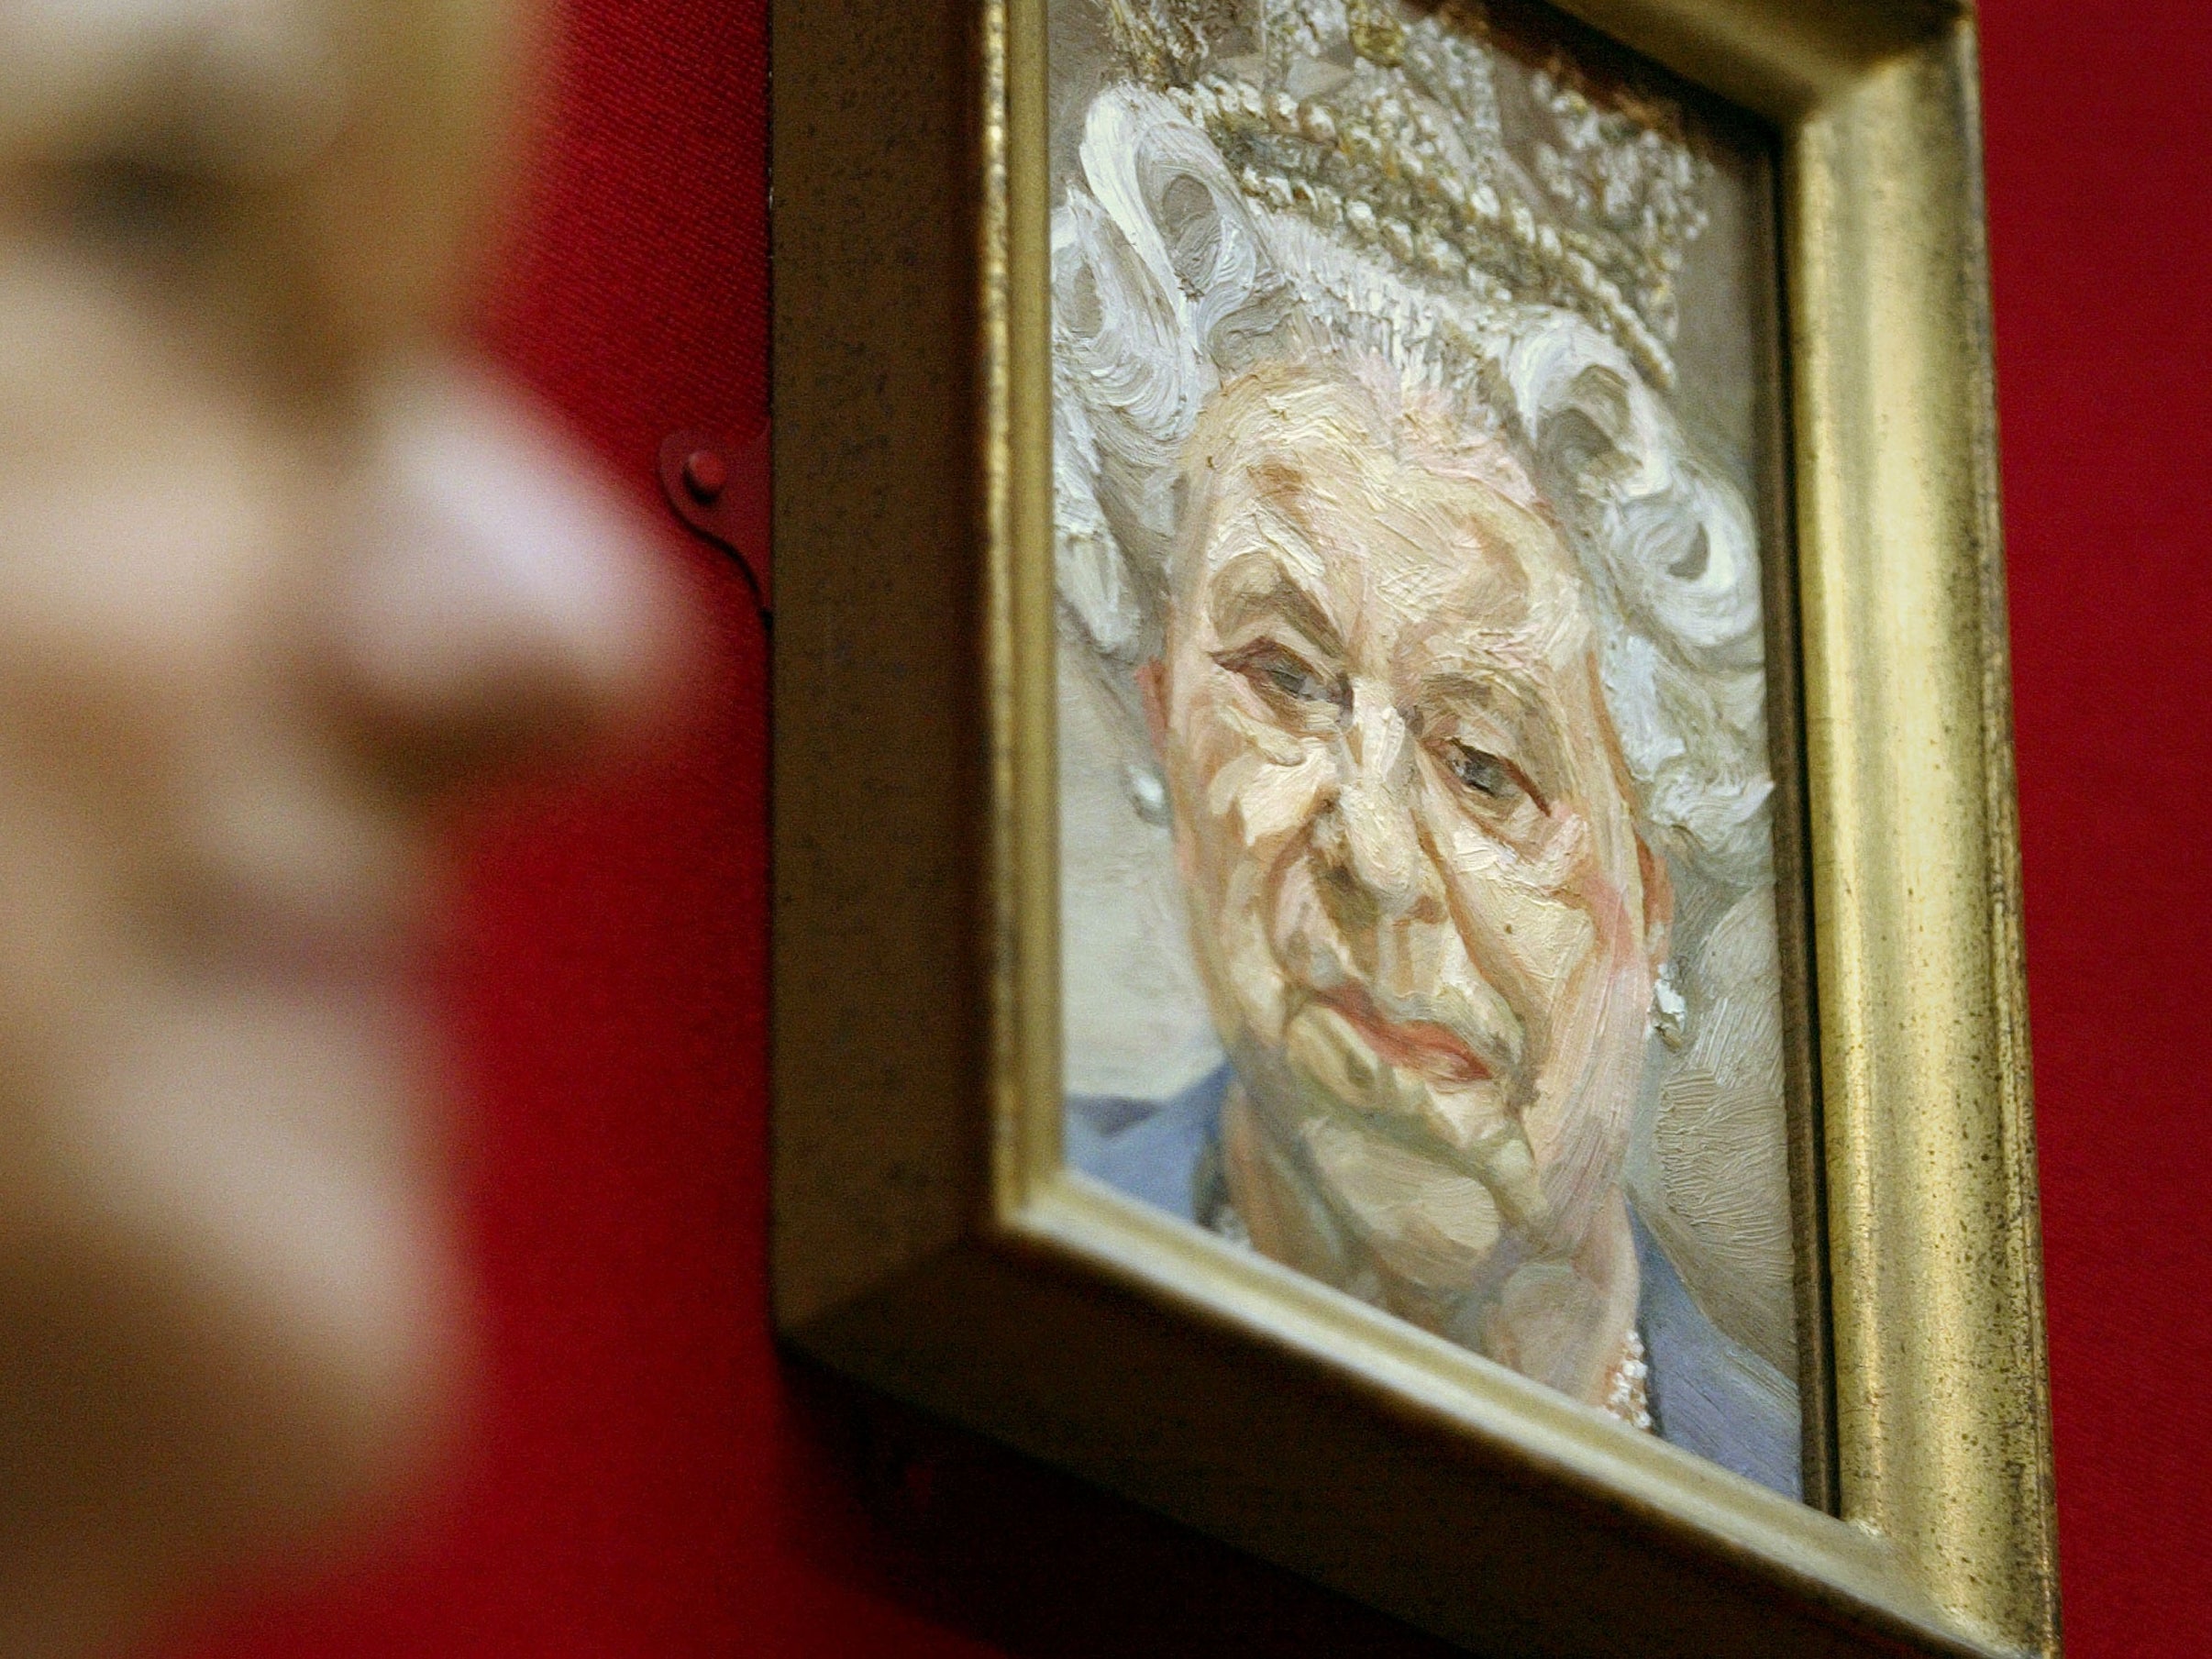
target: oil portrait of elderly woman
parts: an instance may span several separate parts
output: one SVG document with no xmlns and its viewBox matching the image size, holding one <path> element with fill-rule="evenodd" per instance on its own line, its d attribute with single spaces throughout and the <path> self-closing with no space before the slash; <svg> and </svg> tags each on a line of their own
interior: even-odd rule
<svg viewBox="0 0 2212 1659">
<path fill-rule="evenodd" d="M 1773 238 L 1764 154 L 1628 64 L 1599 59 L 1505 0 L 1052 0 L 1053 359 L 1067 1160 L 1078 1171 L 1787 1494 L 1803 1488 L 1772 718 L 1767 581 L 1776 559 Z"/>
</svg>

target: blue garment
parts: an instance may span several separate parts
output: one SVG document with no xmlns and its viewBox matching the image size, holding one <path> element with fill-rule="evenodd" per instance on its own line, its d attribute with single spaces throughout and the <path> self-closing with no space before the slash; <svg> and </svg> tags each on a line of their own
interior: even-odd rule
<svg viewBox="0 0 2212 1659">
<path fill-rule="evenodd" d="M 1653 1425 L 1663 1438 L 1794 1499 L 1802 1496 L 1798 1407 L 1794 1385 L 1775 1367 L 1720 1330 L 1699 1308 L 1665 1252 L 1631 1210 L 1642 1285 L 1638 1323 L 1650 1369 L 1648 1386 Z M 1164 1101 L 1106 1096 L 1069 1096 L 1066 1101 L 1064 1139 L 1070 1166 L 1118 1189 L 1180 1218 L 1204 1224 L 1212 1220 L 1219 1180 L 1218 1140 L 1221 1113 L 1233 1073 L 1225 1065 Z"/>
<path fill-rule="evenodd" d="M 1661 1437 L 1793 1499 L 1802 1499 L 1800 1419 L 1796 1386 L 1775 1367 L 1719 1329 L 1697 1304 L 1677 1271 L 1631 1206 L 1641 1271 L 1639 1329 L 1646 1348 L 1651 1411 Z"/>
<path fill-rule="evenodd" d="M 1201 1222 L 1211 1220 L 1201 1188 L 1212 1166 L 1222 1107 L 1233 1071 L 1224 1064 L 1166 1101 L 1100 1096 L 1067 1096 L 1064 1117 L 1064 1153 L 1068 1165 L 1123 1192 L 1185 1220 Z"/>
</svg>

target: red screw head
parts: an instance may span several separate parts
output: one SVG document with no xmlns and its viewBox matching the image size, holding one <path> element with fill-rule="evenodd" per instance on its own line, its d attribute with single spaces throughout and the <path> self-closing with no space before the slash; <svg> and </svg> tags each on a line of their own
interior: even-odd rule
<svg viewBox="0 0 2212 1659">
<path fill-rule="evenodd" d="M 684 461 L 682 477 L 687 490 L 701 504 L 710 504 L 716 501 L 727 487 L 728 480 L 727 465 L 722 457 L 713 450 L 700 449 L 691 453 Z"/>
</svg>

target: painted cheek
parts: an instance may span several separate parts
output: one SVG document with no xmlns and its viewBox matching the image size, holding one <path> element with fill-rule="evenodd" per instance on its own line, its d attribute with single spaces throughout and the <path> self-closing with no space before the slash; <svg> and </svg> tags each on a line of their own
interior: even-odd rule
<svg viewBox="0 0 2212 1659">
<path fill-rule="evenodd" d="M 1195 663 L 1188 651 L 1177 659 L 1182 685 L 1198 690 L 1169 703 L 1168 747 L 1179 751 L 1190 789 L 1181 799 L 1180 835 L 1189 837 L 1193 896 L 1210 913 L 1200 946 L 1217 965 L 1217 989 L 1236 1003 L 1234 1023 L 1265 1043 L 1279 1040 L 1285 1012 L 1286 976 L 1279 953 L 1285 913 L 1299 909 L 1296 894 L 1277 879 L 1281 852 L 1311 821 L 1333 773 L 1321 743 L 1289 734 L 1245 712 L 1211 661 Z"/>
<path fill-rule="evenodd" d="M 1325 793 L 1333 771 L 1318 744 L 1298 743 L 1296 762 L 1280 764 L 1247 748 L 1214 774 L 1208 786 L 1208 807 L 1219 833 L 1226 965 L 1254 1030 L 1272 1041 L 1279 1037 L 1283 1021 L 1286 965 L 1302 964 L 1312 971 L 1324 938 L 1307 936 L 1318 915 L 1304 891 L 1296 860 L 1286 868 L 1281 854 L 1308 828 Z"/>
<path fill-rule="evenodd" d="M 1192 727 L 1200 736 L 1197 758 L 1201 768 L 1211 769 L 1231 758 L 1249 752 L 1274 765 L 1296 765 L 1311 747 L 1311 742 L 1249 713 L 1237 703 L 1235 691 L 1224 684 L 1196 705 L 1191 714 Z"/>
<path fill-rule="evenodd" d="M 1642 1064 L 1648 988 L 1621 971 L 1590 973 L 1585 977 L 1585 990 L 1568 1014 L 1574 1041 L 1554 1056 L 1537 1103 L 1523 1121 L 1552 1201 L 1561 1214 L 1588 1216 L 1617 1180 L 1635 1105 Z"/>
<path fill-rule="evenodd" d="M 1556 1037 L 1538 1105 L 1526 1124 L 1554 1202 L 1564 1211 L 1584 1210 L 1614 1178 L 1636 1095 L 1650 993 L 1649 966 L 1641 955 L 1642 935 L 1631 920 L 1631 901 L 1597 851 L 1600 835 L 1589 833 L 1560 898 L 1576 925 L 1576 967 L 1560 980 L 1554 1001 Z"/>
<path fill-rule="evenodd" d="M 1644 941 L 1638 918 L 1643 903 L 1640 882 L 1632 885 L 1614 872 L 1638 870 L 1638 852 L 1632 831 L 1622 817 L 1594 828 L 1583 824 L 1574 857 L 1562 877 L 1561 892 L 1587 917 L 1609 962 L 1616 970 L 1641 957 Z"/>
<path fill-rule="evenodd" d="M 1542 858 L 1524 859 L 1464 822 L 1454 826 L 1446 836 L 1448 879 L 1462 909 L 1489 920 L 1506 954 L 1531 966 L 1565 961 L 1586 951 L 1596 932 L 1575 890 L 1588 840 L 1587 827 L 1578 818 L 1564 823 Z"/>
<path fill-rule="evenodd" d="M 1301 858 L 1286 867 L 1272 906 L 1272 954 L 1287 973 L 1300 983 L 1320 990 L 1333 990 L 1345 983 L 1349 976 L 1338 934 L 1315 888 L 1311 862 Z"/>
<path fill-rule="evenodd" d="M 1587 911 L 1547 895 L 1517 891 L 1497 908 L 1499 919 L 1511 943 L 1510 950 L 1527 973 L 1555 986 L 1590 957 L 1597 942 L 1597 929 Z"/>
<path fill-rule="evenodd" d="M 1279 1042 L 1285 1023 L 1287 978 L 1268 925 L 1278 897 L 1268 889 L 1268 869 L 1256 859 L 1233 860 L 1227 871 L 1214 932 L 1215 943 L 1227 985 L 1242 1012 L 1241 1024 L 1266 1042 Z"/>
<path fill-rule="evenodd" d="M 1295 736 L 1248 714 L 1233 702 L 1233 691 L 1223 686 L 1218 692 L 1194 700 L 1181 713 L 1192 736 L 1189 757 L 1198 797 L 1185 805 L 1203 819 L 1205 835 L 1222 856 L 1272 859 L 1285 836 L 1297 833 L 1312 815 L 1328 776 L 1325 755 L 1317 740 Z"/>
<path fill-rule="evenodd" d="M 1587 833 L 1579 819 L 1565 822 L 1542 862 L 1523 860 L 1462 820 L 1451 826 L 1443 842 L 1456 924 L 1478 973 L 1505 994 L 1527 1026 L 1540 1052 L 1548 1045 L 1552 1019 L 1595 947 L 1598 931 L 1588 912 L 1565 890 L 1560 877 L 1575 868 L 1574 844 L 1587 844 Z"/>
<path fill-rule="evenodd" d="M 1326 757 L 1315 746 L 1295 764 L 1277 763 L 1247 753 L 1216 772 L 1208 788 L 1208 810 L 1224 821 L 1230 833 L 1249 853 L 1266 860 L 1287 838 L 1301 831 L 1312 820 L 1333 774 Z"/>
</svg>

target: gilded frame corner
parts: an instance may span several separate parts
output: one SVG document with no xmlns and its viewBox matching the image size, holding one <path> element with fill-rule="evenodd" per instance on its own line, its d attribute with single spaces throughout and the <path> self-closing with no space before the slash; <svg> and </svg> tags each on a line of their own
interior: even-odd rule
<svg viewBox="0 0 2212 1659">
<path fill-rule="evenodd" d="M 776 1282 L 779 1325 L 794 1346 L 1481 1649 L 1574 1652 L 2034 1654 L 2056 1659 L 2059 1631 L 1995 442 L 1974 17 L 1942 0 L 1561 0 L 1563 9 L 1766 122 L 1779 138 L 1813 991 L 1833 1394 L 1835 1516 L 1788 1502 L 1659 1443 L 1637 1444 L 1498 1368 L 1143 1211 L 1059 1169 L 1057 1001 L 1044 0 L 927 0 L 903 7 L 777 0 L 777 186 Z M 841 756 L 917 693 L 943 712 L 894 785 Z"/>
</svg>

